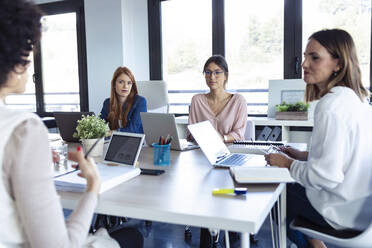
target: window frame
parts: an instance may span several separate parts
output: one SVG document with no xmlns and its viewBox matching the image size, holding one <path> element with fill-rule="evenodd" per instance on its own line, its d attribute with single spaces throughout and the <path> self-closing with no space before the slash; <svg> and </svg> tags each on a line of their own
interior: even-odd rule
<svg viewBox="0 0 372 248">
<path fill-rule="evenodd" d="M 284 61 L 283 76 L 284 79 L 295 79 L 302 78 L 302 71 L 301 67 L 302 59 L 302 0 L 284 0 L 284 32 L 283 57 Z M 167 0 L 148 0 L 149 30 L 150 76 L 150 80 L 163 80 L 162 55 L 162 44 L 161 40 L 162 36 L 161 21 L 161 2 L 166 1 Z M 213 54 L 220 54 L 225 56 L 225 18 L 224 14 L 225 0 L 212 0 L 212 48 Z M 372 91 L 372 32 L 371 30 L 370 50 L 370 80 L 369 87 Z M 259 114 L 257 115 L 249 115 L 252 116 L 268 116 L 266 115 Z M 183 90 L 178 90 L 172 93 L 179 93 Z M 372 17 L 371 19 L 371 28 L 372 30 Z M 239 90 L 249 90 L 247 89 L 236 89 Z"/>
<path fill-rule="evenodd" d="M 46 3 L 38 5 L 45 15 L 51 15 L 75 12 L 76 14 L 76 21 L 77 43 L 78 65 L 79 88 L 80 106 L 80 111 L 88 111 L 89 109 L 88 89 L 87 74 L 87 65 L 86 44 L 85 23 L 84 0 L 67 0 L 56 2 Z M 36 109 L 36 113 L 41 117 L 53 116 L 53 112 L 46 112 L 45 109 L 44 94 L 42 72 L 43 71 L 42 64 L 41 48 L 40 43 L 36 45 L 34 55 L 34 75 L 33 77 L 35 85 Z"/>
</svg>

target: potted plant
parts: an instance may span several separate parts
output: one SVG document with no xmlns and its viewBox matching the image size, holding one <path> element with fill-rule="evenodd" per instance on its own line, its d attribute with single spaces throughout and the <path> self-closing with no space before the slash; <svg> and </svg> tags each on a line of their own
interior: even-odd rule
<svg viewBox="0 0 372 248">
<path fill-rule="evenodd" d="M 308 120 L 308 112 L 309 104 L 307 103 L 302 102 L 298 102 L 294 104 L 288 104 L 284 102 L 281 104 L 276 105 L 276 108 L 275 119 L 280 120 Z"/>
<path fill-rule="evenodd" d="M 92 115 L 82 116 L 82 119 L 77 121 L 76 131 L 73 136 L 80 139 L 82 143 L 84 151 L 87 152 L 94 143 L 99 139 L 101 139 L 89 154 L 94 157 L 97 156 L 102 156 L 103 151 L 104 139 L 102 138 L 106 135 L 109 130 L 109 128 L 106 122 L 98 116 Z"/>
</svg>

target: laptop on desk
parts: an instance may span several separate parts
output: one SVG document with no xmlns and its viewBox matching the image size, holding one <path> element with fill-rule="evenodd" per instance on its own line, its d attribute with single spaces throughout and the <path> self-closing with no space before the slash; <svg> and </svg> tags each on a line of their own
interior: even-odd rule
<svg viewBox="0 0 372 248">
<path fill-rule="evenodd" d="M 229 150 L 222 140 L 218 133 L 209 121 L 204 121 L 194 124 L 188 125 L 188 128 L 194 138 L 199 145 L 202 151 L 212 165 L 216 167 L 224 167 L 226 168 L 236 166 L 265 166 L 266 162 L 263 155 L 232 153 Z"/>
<path fill-rule="evenodd" d="M 139 155 L 144 141 L 145 135 L 136 133 L 117 132 L 113 132 L 107 149 L 103 158 L 103 163 L 109 165 L 125 165 L 135 167 Z"/>
<path fill-rule="evenodd" d="M 141 150 L 144 139 L 144 135 L 140 134 L 120 132 L 113 132 L 112 137 L 109 144 L 102 163 L 97 163 L 97 168 L 99 172 L 101 180 L 101 184 L 100 191 L 101 193 L 110 189 L 140 174 L 140 169 L 136 168 L 137 160 Z M 63 174 L 55 175 L 54 180 L 57 190 L 61 191 L 84 192 L 86 188 L 86 180 L 78 176 L 79 170 L 74 170 L 72 171 L 68 171 Z"/>
<path fill-rule="evenodd" d="M 196 149 L 200 147 L 194 143 L 189 142 L 185 139 L 180 139 L 178 133 L 177 126 L 174 114 L 161 113 L 157 113 L 141 112 L 140 114 L 142 122 L 144 132 L 146 135 L 146 142 L 150 147 L 154 143 L 159 143 L 159 137 L 162 136 L 166 137 L 168 134 L 172 136 L 171 149 L 181 151 Z"/>
<path fill-rule="evenodd" d="M 92 112 L 55 112 L 54 115 L 58 129 L 63 140 L 67 142 L 79 142 L 79 139 L 73 137 L 73 133 L 76 131 L 77 121 L 81 119 L 83 115 L 85 116 L 90 115 L 94 115 L 94 113 Z"/>
</svg>

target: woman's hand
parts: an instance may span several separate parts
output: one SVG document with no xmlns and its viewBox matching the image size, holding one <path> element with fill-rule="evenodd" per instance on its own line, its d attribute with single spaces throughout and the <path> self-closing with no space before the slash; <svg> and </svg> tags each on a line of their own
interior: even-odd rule
<svg viewBox="0 0 372 248">
<path fill-rule="evenodd" d="M 101 184 L 101 180 L 95 163 L 93 159 L 89 157 L 85 159 L 84 155 L 80 146 L 79 145 L 76 152 L 69 152 L 68 155 L 68 159 L 79 163 L 77 164 L 79 165 L 74 165 L 75 169 L 78 166 L 81 172 L 78 175 L 86 179 L 87 181 L 87 186 L 86 191 L 88 192 L 92 192 L 98 194 L 100 189 Z"/>
<path fill-rule="evenodd" d="M 293 159 L 283 153 L 271 153 L 264 155 L 265 157 L 265 159 L 269 165 L 277 166 L 282 168 L 286 168 L 290 169 L 290 167 L 293 161 Z"/>
<path fill-rule="evenodd" d="M 304 151 L 301 151 L 297 149 L 290 146 L 282 146 L 278 148 L 281 150 L 280 151 L 284 153 L 290 157 L 296 160 L 305 161 L 306 161 L 308 156 L 308 152 Z"/>
<path fill-rule="evenodd" d="M 58 153 L 59 152 L 57 152 L 53 150 L 52 151 L 52 160 L 54 164 L 55 164 L 59 163 L 60 159 L 60 157 Z"/>
</svg>

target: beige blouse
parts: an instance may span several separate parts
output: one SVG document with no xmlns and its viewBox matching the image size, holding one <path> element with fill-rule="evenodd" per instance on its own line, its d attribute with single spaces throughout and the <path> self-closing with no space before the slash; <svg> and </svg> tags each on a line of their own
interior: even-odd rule
<svg viewBox="0 0 372 248">
<path fill-rule="evenodd" d="M 209 120 L 217 131 L 219 132 L 221 136 L 226 135 L 230 135 L 236 140 L 244 140 L 244 135 L 246 127 L 247 119 L 247 105 L 245 100 L 243 96 L 239 94 L 234 94 L 221 112 L 217 116 L 212 112 L 207 101 L 207 98 L 205 94 L 198 94 L 193 96 L 189 115 L 189 124 L 191 124 L 207 120 Z"/>
<path fill-rule="evenodd" d="M 20 124 L 14 131 L 5 147 L 3 163 L 3 179 L 6 188 L 10 195 L 15 199 L 17 211 L 23 228 L 25 232 L 27 243 L 23 246 L 28 247 L 48 248 L 53 247 L 79 247 L 83 245 L 86 239 L 94 210 L 97 202 L 97 195 L 93 193 L 84 193 L 77 206 L 66 222 L 65 222 L 59 197 L 56 192 L 53 180 L 53 171 L 51 155 L 46 128 L 39 120 L 33 119 L 29 119 Z"/>
</svg>

